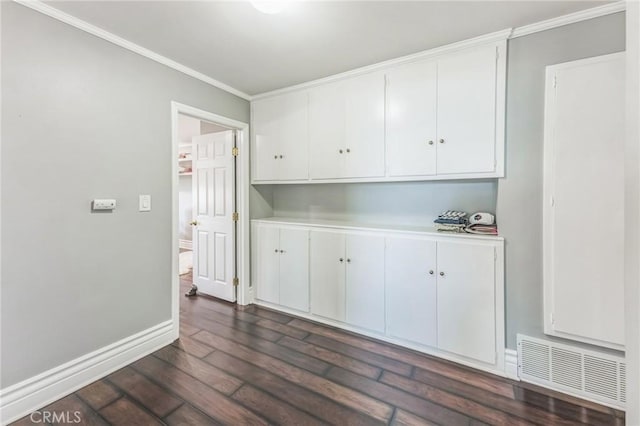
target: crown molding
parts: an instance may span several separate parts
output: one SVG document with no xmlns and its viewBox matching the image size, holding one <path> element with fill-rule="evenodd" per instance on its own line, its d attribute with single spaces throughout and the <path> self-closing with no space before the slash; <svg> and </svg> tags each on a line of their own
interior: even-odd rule
<svg viewBox="0 0 640 426">
<path fill-rule="evenodd" d="M 512 28 L 483 35 L 469 39 L 453 43 L 401 57 L 358 68 L 323 78 L 259 94 L 252 96 L 252 100 L 270 97 L 288 92 L 305 89 L 332 82 L 385 69 L 396 66 L 413 62 L 456 51 L 473 46 L 490 43 L 494 43 L 507 40 L 512 32 Z"/>
<path fill-rule="evenodd" d="M 555 28 L 562 26 L 587 20 L 615 13 L 626 11 L 626 2 L 621 0 L 600 6 L 561 16 L 520 27 L 515 28 L 510 38 L 512 39 Z"/>
<path fill-rule="evenodd" d="M 305 89 L 346 78 L 355 76 L 386 68 L 427 58 L 487 42 L 494 42 L 505 39 L 511 39 L 528 35 L 562 26 L 616 13 L 626 11 L 626 0 L 620 0 L 608 4 L 553 18 L 517 28 L 505 30 L 420 52 L 410 55 L 363 67 L 315 80 L 271 91 L 253 95 L 252 100 L 270 97 L 293 91 Z"/>
<path fill-rule="evenodd" d="M 61 11 L 38 0 L 13 0 L 14 2 L 46 15 L 81 30 L 154 61 L 222 90 L 246 100 L 251 100 L 251 96 L 239 90 L 186 66 L 157 53 L 100 28 L 78 18 Z"/>
</svg>

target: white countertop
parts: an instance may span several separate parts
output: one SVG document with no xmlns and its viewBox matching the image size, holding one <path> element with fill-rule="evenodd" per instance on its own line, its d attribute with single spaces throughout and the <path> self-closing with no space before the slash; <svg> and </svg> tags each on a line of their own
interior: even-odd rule
<svg viewBox="0 0 640 426">
<path fill-rule="evenodd" d="M 296 218 L 280 217 L 268 217 L 270 218 L 254 219 L 253 222 L 257 222 L 288 225 L 312 226 L 317 227 L 359 230 L 382 231 L 389 231 L 407 233 L 414 233 L 436 235 L 440 237 L 468 238 L 498 241 L 504 241 L 502 236 L 462 233 L 442 232 L 438 231 L 432 226 L 423 226 L 387 224 L 383 225 L 349 221 Z"/>
</svg>

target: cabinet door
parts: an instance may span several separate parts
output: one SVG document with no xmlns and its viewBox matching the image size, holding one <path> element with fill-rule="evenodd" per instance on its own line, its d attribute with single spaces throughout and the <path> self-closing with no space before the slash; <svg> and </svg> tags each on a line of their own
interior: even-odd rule
<svg viewBox="0 0 640 426">
<path fill-rule="evenodd" d="M 280 304 L 284 306 L 306 312 L 309 310 L 309 231 L 305 230 L 280 228 Z"/>
<path fill-rule="evenodd" d="M 339 321 L 345 321 L 345 237 L 345 233 L 325 231 L 310 231 L 310 276 L 311 298 L 311 313 Z"/>
<path fill-rule="evenodd" d="M 438 242 L 437 249 L 438 274 L 437 279 L 437 307 L 438 347 L 443 350 L 491 364 L 496 362 L 495 305 L 495 247 L 486 244 L 470 242 L 459 243 L 455 242 Z"/>
<path fill-rule="evenodd" d="M 252 117 L 256 159 L 255 180 L 299 180 L 308 178 L 308 97 L 307 92 L 294 92 L 287 94 L 255 101 L 252 104 Z"/>
<path fill-rule="evenodd" d="M 385 312 L 384 261 L 384 237 L 351 234 L 347 236 L 346 247 L 347 262 L 346 273 L 346 322 L 356 326 L 383 333 L 385 329 Z"/>
<path fill-rule="evenodd" d="M 438 133 L 437 156 L 437 174 L 492 172 L 495 170 L 496 102 L 497 46 L 489 46 L 450 56 L 438 61 L 437 108 L 437 129 Z"/>
<path fill-rule="evenodd" d="M 341 177 L 343 172 L 345 159 L 345 126 L 346 118 L 344 86 L 344 81 L 323 85 L 310 89 L 309 94 L 309 138 L 310 146 L 309 171 L 311 179 L 334 178 Z"/>
<path fill-rule="evenodd" d="M 257 265 L 258 269 L 257 274 L 257 298 L 264 301 L 274 303 L 280 303 L 279 295 L 280 291 L 279 286 L 279 264 L 280 260 L 279 245 L 279 228 L 272 226 L 259 225 L 257 228 L 257 256 L 258 254 Z"/>
<path fill-rule="evenodd" d="M 436 173 L 436 143 L 437 65 L 435 61 L 410 64 L 396 68 L 387 73 L 386 92 L 386 100 L 387 104 L 386 117 L 387 167 L 388 175 L 393 177 L 406 176 L 432 175 Z"/>
<path fill-rule="evenodd" d="M 341 177 L 353 178 L 370 177 L 379 177 L 384 176 L 384 117 L 385 113 L 384 106 L 384 73 L 373 73 L 350 79 L 345 82 L 345 89 L 343 93 L 345 100 L 346 121 L 345 126 L 345 165 Z"/>
<path fill-rule="evenodd" d="M 436 347 L 437 339 L 436 242 L 425 240 L 405 238 L 387 238 L 386 242 L 385 263 L 386 329 L 388 335 L 421 344 Z"/>
</svg>

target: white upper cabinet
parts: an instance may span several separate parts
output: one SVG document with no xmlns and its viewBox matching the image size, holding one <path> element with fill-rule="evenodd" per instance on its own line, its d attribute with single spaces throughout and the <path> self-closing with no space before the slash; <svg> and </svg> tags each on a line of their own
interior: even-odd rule
<svg viewBox="0 0 640 426">
<path fill-rule="evenodd" d="M 308 180 L 308 96 L 306 91 L 289 93 L 252 102 L 252 117 L 254 141 L 254 179 L 262 181 L 283 180 Z"/>
<path fill-rule="evenodd" d="M 310 179 L 355 178 L 382 177 L 384 173 L 384 73 L 374 73 L 311 88 L 309 95 Z"/>
<path fill-rule="evenodd" d="M 254 181 L 291 182 L 305 181 L 350 182 L 486 178 L 504 176 L 504 142 L 506 63 L 506 40 L 502 39 L 446 52 L 441 51 L 412 62 L 387 65 L 371 72 L 315 85 L 309 88 L 253 101 L 254 153 Z"/>
<path fill-rule="evenodd" d="M 476 48 L 469 51 L 440 59 L 437 66 L 437 131 L 438 135 L 437 174 L 454 174 L 494 172 L 496 168 L 496 83 L 498 50 L 494 44 L 483 48 Z"/>
<path fill-rule="evenodd" d="M 387 73 L 386 79 L 386 133 L 387 155 L 387 175 L 391 177 L 435 175 L 436 171 L 436 161 L 437 139 L 436 124 L 437 64 L 434 60 L 402 66 L 394 69 Z"/>
</svg>

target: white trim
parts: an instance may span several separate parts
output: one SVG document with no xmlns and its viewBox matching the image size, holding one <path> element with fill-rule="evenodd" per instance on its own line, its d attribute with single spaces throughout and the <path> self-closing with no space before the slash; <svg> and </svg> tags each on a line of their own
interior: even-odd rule
<svg viewBox="0 0 640 426">
<path fill-rule="evenodd" d="M 4 425 L 16 420 L 93 382 L 171 343 L 174 339 L 172 335 L 173 325 L 171 319 L 152 327 L 47 371 L 1 390 L 0 395 L 0 423 Z"/>
<path fill-rule="evenodd" d="M 358 68 L 323 78 L 276 90 L 254 95 L 251 100 L 256 100 L 294 91 L 302 90 L 348 78 L 386 69 L 397 66 L 430 58 L 440 55 L 447 54 L 471 47 L 489 43 L 494 43 L 507 40 L 512 32 L 511 28 L 453 43 L 401 57 Z"/>
<path fill-rule="evenodd" d="M 179 239 L 179 249 L 190 250 L 192 250 L 193 245 L 191 240 L 189 240 Z"/>
<path fill-rule="evenodd" d="M 510 349 L 506 348 L 505 351 L 505 375 L 509 378 L 515 380 L 520 381 L 518 373 L 518 355 L 517 350 Z"/>
<path fill-rule="evenodd" d="M 171 270 L 172 290 L 171 298 L 172 302 L 172 317 L 174 324 L 174 332 L 175 338 L 179 338 L 179 304 L 180 298 L 179 289 L 178 260 L 179 246 L 178 199 L 179 187 L 178 162 L 173 160 L 178 157 L 178 150 L 180 143 L 178 132 L 178 114 L 182 114 L 237 130 L 238 135 L 236 143 L 239 150 L 236 166 L 236 190 L 237 210 L 239 214 L 237 244 L 237 259 L 239 283 L 237 301 L 238 305 L 246 305 L 251 303 L 249 288 L 250 267 L 249 240 L 250 229 L 249 216 L 249 188 L 250 184 L 249 171 L 249 124 L 205 111 L 191 106 L 171 101 L 172 149 L 171 161 L 172 185 L 172 266 Z"/>
<path fill-rule="evenodd" d="M 510 38 L 512 39 L 555 28 L 562 26 L 579 22 L 624 11 L 626 10 L 626 1 L 617 1 L 615 2 L 565 15 L 538 22 L 520 27 L 515 28 Z"/>
<path fill-rule="evenodd" d="M 138 54 L 194 78 L 246 100 L 251 100 L 251 96 L 243 92 L 184 65 L 105 30 L 71 15 L 61 11 L 38 0 L 12 0 L 15 2 L 36 11 L 100 38 Z"/>
<path fill-rule="evenodd" d="M 297 90 L 304 89 L 326 83 L 375 71 L 380 69 L 407 63 L 485 43 L 511 39 L 594 18 L 624 11 L 626 10 L 626 2 L 622 0 L 512 29 L 508 29 L 457 42 L 401 57 L 344 72 L 323 78 L 255 95 L 250 95 L 175 61 L 57 9 L 38 0 L 12 0 L 17 3 L 46 15 L 150 59 L 225 91 L 249 101 Z"/>
</svg>

